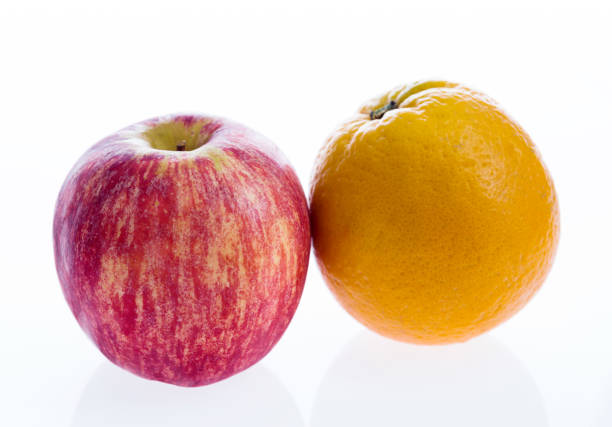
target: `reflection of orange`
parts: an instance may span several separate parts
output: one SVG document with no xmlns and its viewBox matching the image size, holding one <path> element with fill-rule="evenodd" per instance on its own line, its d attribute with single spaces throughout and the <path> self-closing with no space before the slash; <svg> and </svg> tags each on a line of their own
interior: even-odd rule
<svg viewBox="0 0 612 427">
<path fill-rule="evenodd" d="M 445 82 L 425 82 L 411 86 L 402 86 L 365 104 L 358 114 L 333 133 L 319 154 L 311 188 L 311 210 L 315 253 L 325 279 L 335 296 L 348 312 L 371 329 L 395 339 L 417 343 L 436 344 L 464 341 L 488 330 L 516 313 L 537 291 L 551 267 L 559 236 L 559 211 L 553 182 L 528 135 L 488 97 L 462 86 Z"/>
</svg>

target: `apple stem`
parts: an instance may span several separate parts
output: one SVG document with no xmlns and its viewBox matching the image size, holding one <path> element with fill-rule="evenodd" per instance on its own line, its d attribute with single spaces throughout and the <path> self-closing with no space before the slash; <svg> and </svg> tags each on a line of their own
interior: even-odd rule
<svg viewBox="0 0 612 427">
<path fill-rule="evenodd" d="M 391 110 L 398 108 L 398 104 L 393 100 L 391 100 L 388 104 L 378 109 L 371 111 L 369 116 L 371 120 L 379 119 L 383 117 L 385 113 Z"/>
<path fill-rule="evenodd" d="M 181 140 L 176 146 L 176 150 L 179 151 L 185 151 L 186 146 L 186 142 L 185 140 Z"/>
</svg>

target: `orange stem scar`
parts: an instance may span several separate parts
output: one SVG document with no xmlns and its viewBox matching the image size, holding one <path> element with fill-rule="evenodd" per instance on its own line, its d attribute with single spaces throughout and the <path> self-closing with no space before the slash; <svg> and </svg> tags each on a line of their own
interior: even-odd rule
<svg viewBox="0 0 612 427">
<path fill-rule="evenodd" d="M 398 104 L 393 100 L 391 100 L 388 104 L 378 109 L 371 111 L 369 116 L 371 120 L 379 119 L 383 117 L 385 113 L 391 110 L 398 108 Z"/>
</svg>

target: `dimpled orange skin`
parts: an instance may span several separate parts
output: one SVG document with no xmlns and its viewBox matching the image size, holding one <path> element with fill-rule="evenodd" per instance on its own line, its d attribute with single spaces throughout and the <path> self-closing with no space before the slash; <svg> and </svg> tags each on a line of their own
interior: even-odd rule
<svg viewBox="0 0 612 427">
<path fill-rule="evenodd" d="M 439 81 L 430 81 L 397 88 L 363 105 L 357 114 L 332 134 L 319 154 L 313 176 L 310 195 L 312 232 L 315 254 L 326 283 L 342 306 L 353 316 L 369 328 L 390 338 L 420 344 L 441 344 L 465 341 L 495 327 L 521 309 L 541 286 L 552 265 L 559 238 L 559 208 L 552 179 L 527 133 L 487 96 L 457 84 Z M 371 119 L 369 113 L 387 105 L 394 100 L 399 107 L 386 112 L 381 119 Z"/>
</svg>

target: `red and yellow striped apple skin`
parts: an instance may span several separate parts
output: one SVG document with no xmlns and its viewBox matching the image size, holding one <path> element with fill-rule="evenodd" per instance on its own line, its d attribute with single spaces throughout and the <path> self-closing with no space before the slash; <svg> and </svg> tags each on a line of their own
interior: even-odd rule
<svg viewBox="0 0 612 427">
<path fill-rule="evenodd" d="M 212 119 L 205 129 L 213 135 L 205 146 L 191 152 L 168 152 L 144 148 L 131 142 L 129 136 L 143 123 L 127 129 L 96 144 L 82 157 L 70 173 L 59 194 L 54 221 L 54 247 L 57 271 L 65 297 L 78 322 L 106 357 L 116 364 L 142 377 L 184 386 L 198 386 L 219 381 L 247 368 L 265 356 L 283 334 L 297 307 L 305 281 L 310 249 L 310 236 L 307 203 L 296 175 L 275 147 L 253 131 L 223 119 Z"/>
</svg>

